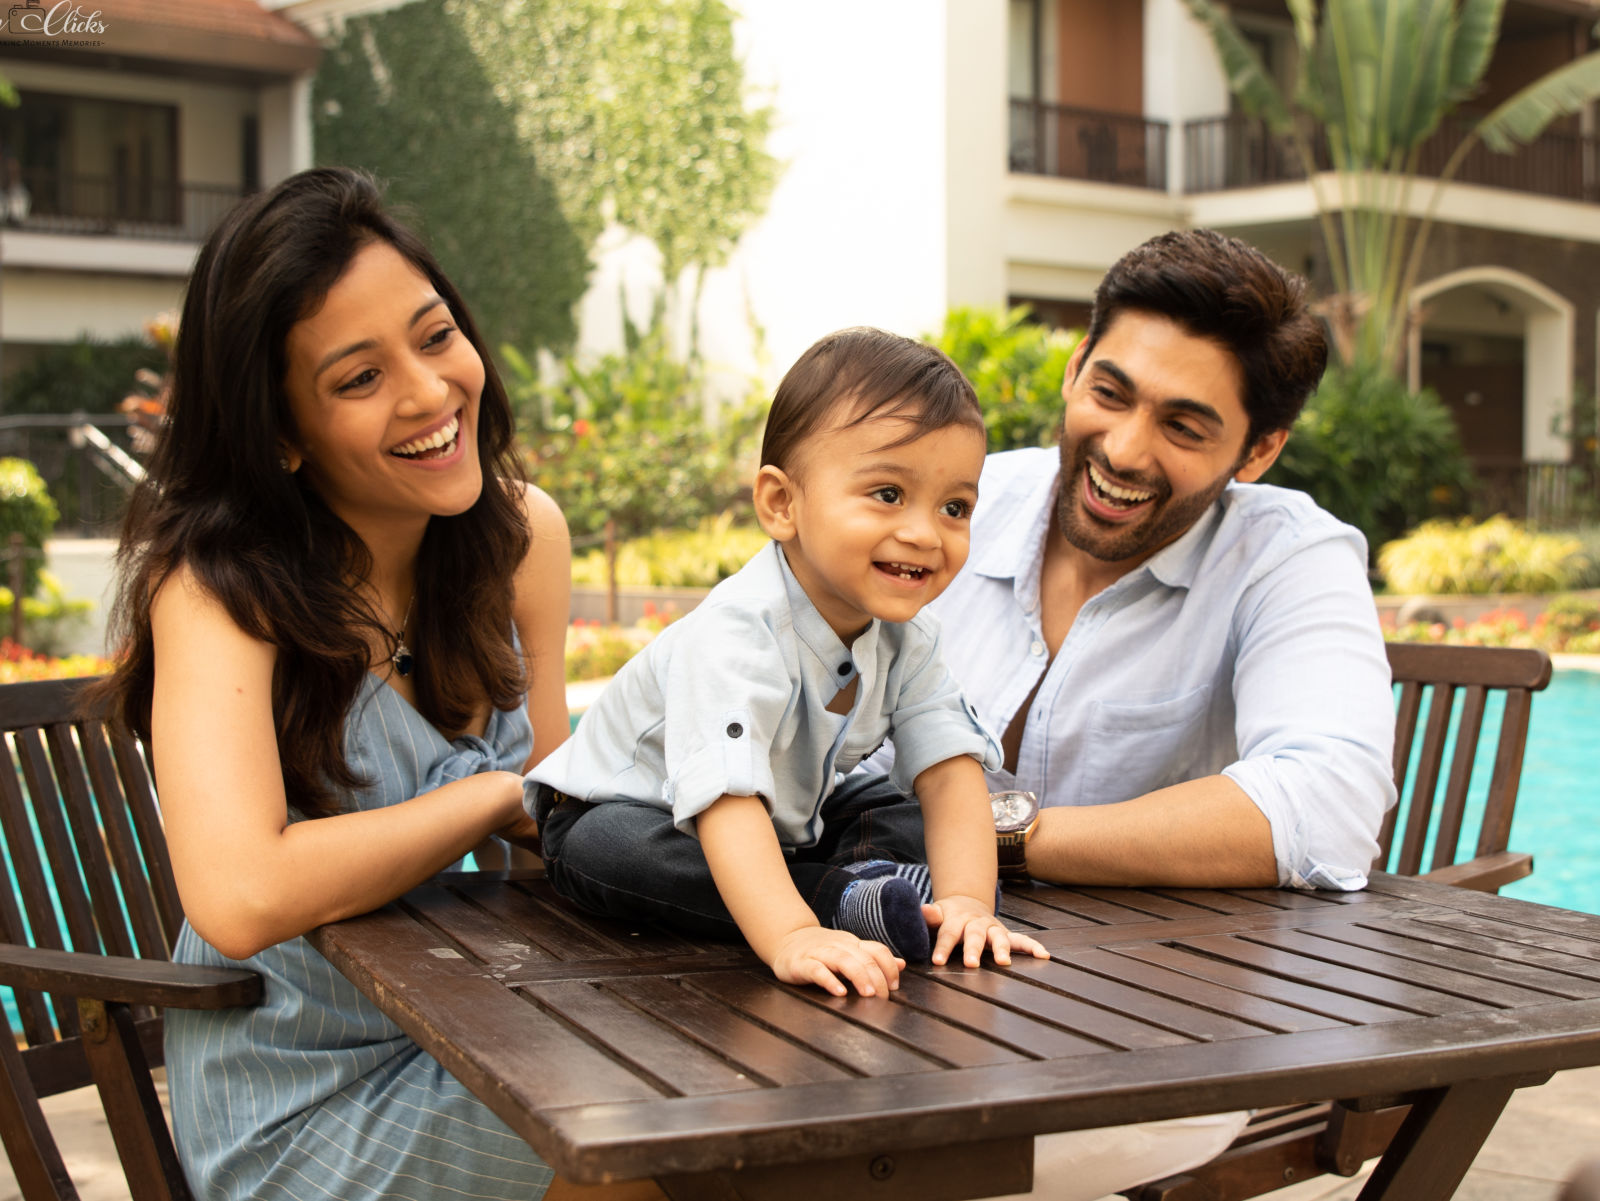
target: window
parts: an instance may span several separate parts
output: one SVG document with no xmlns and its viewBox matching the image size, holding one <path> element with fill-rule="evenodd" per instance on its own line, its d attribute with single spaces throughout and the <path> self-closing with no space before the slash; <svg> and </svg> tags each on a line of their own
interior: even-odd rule
<svg viewBox="0 0 1600 1201">
<path fill-rule="evenodd" d="M 8 175 L 19 175 L 31 199 L 31 219 L 45 223 L 97 229 L 118 222 L 175 224 L 180 220 L 177 151 L 177 109 L 173 106 L 22 91 L 18 108 L 0 111 L 0 158 Z"/>
</svg>

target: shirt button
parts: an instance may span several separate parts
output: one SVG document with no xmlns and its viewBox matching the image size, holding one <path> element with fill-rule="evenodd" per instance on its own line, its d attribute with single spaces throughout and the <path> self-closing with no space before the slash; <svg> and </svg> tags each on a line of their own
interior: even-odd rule
<svg viewBox="0 0 1600 1201">
<path fill-rule="evenodd" d="M 852 665 L 849 661 L 839 664 L 837 670 L 841 676 L 849 675 L 852 670 Z"/>
<path fill-rule="evenodd" d="M 1042 656 L 1045 652 L 1046 648 L 1044 643 L 1040 640 L 1034 640 L 1030 647 L 1030 652 L 1032 656 L 1037 657 Z"/>
<path fill-rule="evenodd" d="M 744 732 L 742 724 L 734 722 L 728 725 L 726 729 L 726 733 L 729 738 L 736 739 L 740 738 Z"/>
</svg>

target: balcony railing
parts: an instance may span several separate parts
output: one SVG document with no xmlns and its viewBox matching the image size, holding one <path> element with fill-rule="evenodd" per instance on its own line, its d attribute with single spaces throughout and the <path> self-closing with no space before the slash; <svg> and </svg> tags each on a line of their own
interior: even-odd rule
<svg viewBox="0 0 1600 1201">
<path fill-rule="evenodd" d="M 1010 171 L 1163 190 L 1167 187 L 1167 123 L 1139 117 L 1077 108 L 1026 99 L 1012 99 L 1010 107 Z"/>
<path fill-rule="evenodd" d="M 200 184 L 178 184 L 123 177 L 70 174 L 46 169 L 24 169 L 21 173 L 23 189 L 20 196 L 13 190 L 6 198 L 6 225 L 35 232 L 112 235 L 138 238 L 200 241 L 242 194 L 238 187 Z"/>
<path fill-rule="evenodd" d="M 1478 481 L 1469 505 L 1473 515 L 1480 517 L 1501 513 L 1547 526 L 1559 528 L 1594 522 L 1600 515 L 1600 471 L 1593 462 L 1576 461 L 1480 462 L 1473 466 Z"/>
<path fill-rule="evenodd" d="M 1187 122 L 1183 130 L 1186 192 L 1209 192 L 1303 179 L 1306 175 L 1289 135 L 1272 133 L 1263 120 L 1237 115 Z M 1480 143 L 1467 153 L 1453 177 L 1456 181 L 1587 202 L 1600 201 L 1600 139 L 1552 129 L 1531 143 L 1508 154 L 1494 153 Z M 1416 170 L 1419 176 L 1437 177 L 1478 118 L 1452 114 L 1420 148 Z M 1311 131 L 1310 143 L 1319 171 L 1332 169 L 1325 142 L 1318 132 Z"/>
</svg>

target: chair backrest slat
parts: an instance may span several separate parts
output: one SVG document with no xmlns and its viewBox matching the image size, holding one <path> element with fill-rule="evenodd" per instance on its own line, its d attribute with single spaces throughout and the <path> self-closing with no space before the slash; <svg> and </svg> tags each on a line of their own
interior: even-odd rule
<svg viewBox="0 0 1600 1201">
<path fill-rule="evenodd" d="M 1531 715 L 1532 696 L 1529 692 L 1518 690 L 1508 693 L 1502 720 L 1500 740 L 1495 760 L 1477 854 L 1487 854 L 1505 850 L 1508 846 L 1515 803 L 1518 793 Z"/>
<path fill-rule="evenodd" d="M 1387 648 L 1394 682 L 1399 686 L 1393 766 L 1401 802 L 1386 815 L 1380 835 L 1380 852 L 1373 865 L 1379 868 L 1393 860 L 1391 870 L 1403 874 L 1419 873 L 1430 832 L 1434 836 L 1430 870 L 1455 863 L 1466 817 L 1469 789 L 1491 693 L 1503 693 L 1504 702 L 1485 810 L 1473 854 L 1482 855 L 1507 850 L 1529 726 L 1532 693 L 1547 687 L 1552 673 L 1549 657 L 1542 651 L 1523 648 L 1457 647 L 1390 643 Z M 1444 756 L 1450 739 L 1454 746 L 1441 798 L 1439 794 Z M 1392 845 L 1402 806 L 1405 810 L 1403 838 L 1398 849 Z M 1464 693 L 1458 713 L 1453 713 L 1457 691 Z M 1408 774 L 1414 776 L 1408 796 L 1406 786 Z"/>
<path fill-rule="evenodd" d="M 44 732 L 72 834 L 82 876 L 93 914 L 101 953 L 132 957 L 134 948 L 107 852 L 106 838 L 96 811 L 82 757 L 71 726 L 51 725 Z"/>
<path fill-rule="evenodd" d="M 1455 745 L 1440 811 L 1434 851 L 1430 867 L 1436 869 L 1454 863 L 1465 814 L 1472 772 L 1478 746 L 1487 699 L 1487 689 L 1474 684 L 1463 690 L 1462 709 L 1455 726 Z"/>
<path fill-rule="evenodd" d="M 148 764 L 148 756 L 130 735 L 120 730 L 108 731 L 119 777 L 123 784 L 124 794 L 139 842 L 154 903 L 161 919 L 169 955 L 174 947 L 184 920 L 184 916 L 167 850 L 162 820 L 156 800 Z"/>
<path fill-rule="evenodd" d="M 1395 682 L 1401 684 L 1400 695 L 1397 703 L 1396 728 L 1393 750 L 1393 778 L 1402 783 L 1408 774 L 1415 735 L 1423 697 L 1423 686 L 1415 680 L 1403 680 L 1396 674 Z M 1389 857 L 1399 812 L 1397 805 L 1386 811 L 1378 838 L 1380 849 L 1378 864 L 1386 863 Z"/>
<path fill-rule="evenodd" d="M 76 728 L 77 742 L 86 764 L 107 849 L 115 866 L 116 877 L 125 883 L 121 893 L 140 957 L 166 958 L 170 951 L 147 881 L 146 868 L 129 819 L 127 801 L 101 727 L 98 723 L 84 722 Z"/>
<path fill-rule="evenodd" d="M 16 900 L 21 891 L 16 887 L 9 866 L 9 856 L 0 855 L 0 938 L 9 943 L 27 944 L 28 938 L 22 911 Z M 51 1039 L 53 1023 L 48 1005 L 42 993 L 29 989 L 13 989 L 14 994 L 25 1037 L 30 1046 Z M 0 779 L 11 774 L 5 772 L 0 774 Z"/>
<path fill-rule="evenodd" d="M 1420 870 L 1423 847 L 1431 820 L 1454 700 L 1454 688 L 1446 684 L 1436 684 L 1430 691 L 1428 711 L 1416 772 L 1415 782 L 1406 819 L 1406 826 L 1395 870 L 1401 874 L 1416 875 Z"/>
<path fill-rule="evenodd" d="M 14 733 L 32 811 L 47 856 L 51 880 L 66 923 L 66 927 L 73 949 L 93 953 L 102 950 L 87 892 L 78 868 L 74 843 L 66 824 L 65 807 L 39 729 L 22 729 Z"/>
</svg>

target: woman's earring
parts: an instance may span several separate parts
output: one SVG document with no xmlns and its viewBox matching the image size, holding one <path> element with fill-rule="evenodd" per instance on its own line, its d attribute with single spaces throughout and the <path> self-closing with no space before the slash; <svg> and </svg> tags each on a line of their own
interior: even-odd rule
<svg viewBox="0 0 1600 1201">
<path fill-rule="evenodd" d="M 278 460 L 279 467 L 284 473 L 291 474 L 295 471 L 295 466 L 291 462 L 287 454 L 280 453 Z"/>
</svg>

